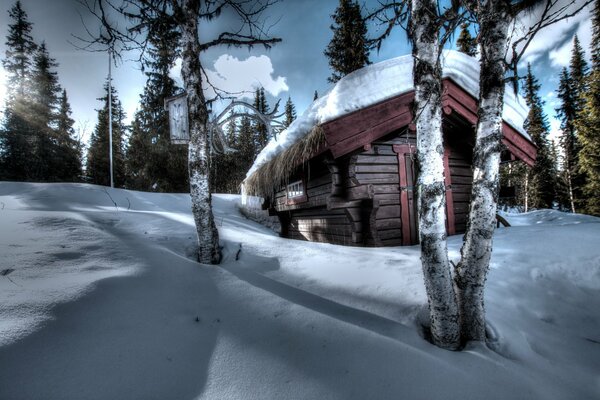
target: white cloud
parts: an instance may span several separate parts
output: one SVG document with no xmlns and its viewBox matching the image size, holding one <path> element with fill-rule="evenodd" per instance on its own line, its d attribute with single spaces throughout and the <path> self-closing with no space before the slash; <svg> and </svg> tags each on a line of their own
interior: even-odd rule
<svg viewBox="0 0 600 400">
<path fill-rule="evenodd" d="M 553 141 L 558 141 L 560 136 L 562 135 L 562 130 L 561 132 L 560 126 L 561 122 L 557 119 L 555 118 L 551 118 L 550 121 L 550 128 L 549 139 Z"/>
<path fill-rule="evenodd" d="M 232 93 L 239 94 L 239 97 L 248 97 L 252 96 L 255 89 L 262 86 L 267 92 L 274 96 L 278 96 L 281 93 L 289 90 L 285 77 L 280 76 L 274 77 L 274 69 L 270 58 L 265 55 L 257 56 L 251 56 L 244 60 L 242 60 L 230 55 L 226 54 L 221 56 L 215 61 L 212 69 L 206 69 L 206 74 L 211 84 L 220 90 Z M 181 84 L 180 72 L 181 70 L 181 60 L 178 60 L 176 64 L 172 69 L 170 75 Z M 214 91 L 208 89 L 206 94 L 209 98 L 214 96 Z"/>
<path fill-rule="evenodd" d="M 549 57 L 553 66 L 560 67 L 567 67 L 570 61 L 571 53 L 573 46 L 573 40 L 572 37 L 562 45 L 549 52 Z M 590 19 L 580 22 L 575 34 L 577 35 L 581 45 L 584 50 L 585 51 L 590 48 L 591 42 L 592 23 Z M 589 55 L 589 52 L 586 52 L 586 59 Z"/>
<path fill-rule="evenodd" d="M 523 56 L 522 61 L 527 62 L 533 62 L 541 56 L 550 51 L 551 53 L 556 52 L 566 46 L 570 49 L 572 38 L 572 33 L 575 28 L 580 39 L 583 47 L 586 39 L 588 44 L 591 33 L 590 24 L 591 12 L 593 5 L 589 5 L 578 14 L 570 18 L 561 21 L 545 28 L 537 34 L 529 45 Z M 531 26 L 540 19 L 541 7 L 530 13 L 526 13 L 519 20 L 515 29 L 513 37 L 517 39 L 520 37 L 527 27 Z M 564 60 L 564 55 L 556 53 L 554 57 L 550 55 L 553 64 L 557 65 Z M 577 0 L 574 5 L 567 8 L 568 12 L 574 11 L 579 5 L 583 3 L 583 0 Z M 570 2 L 570 0 L 560 0 L 553 9 L 556 10 Z"/>
</svg>

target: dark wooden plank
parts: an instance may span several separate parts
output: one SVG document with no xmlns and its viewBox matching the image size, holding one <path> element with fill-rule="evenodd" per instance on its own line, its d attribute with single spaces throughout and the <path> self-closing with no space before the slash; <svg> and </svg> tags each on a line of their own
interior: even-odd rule
<svg viewBox="0 0 600 400">
<path fill-rule="evenodd" d="M 398 115 L 406 112 L 410 112 L 410 104 L 414 97 L 414 93 L 406 93 L 351 113 L 324 124 L 322 126 L 325 132 L 327 138 L 327 142 L 331 144 L 336 143 L 348 137 L 367 130 L 380 123 L 394 118 Z"/>
<path fill-rule="evenodd" d="M 379 174 L 384 173 L 388 173 L 397 175 L 398 170 L 397 162 L 392 164 L 368 164 L 364 163 L 358 164 L 354 167 L 355 174 L 375 173 Z"/>
<path fill-rule="evenodd" d="M 362 153 L 358 155 L 356 164 L 370 164 L 368 165 L 377 164 L 388 164 L 397 165 L 397 157 L 394 155 L 384 155 L 366 154 Z"/>
<path fill-rule="evenodd" d="M 412 120 L 412 114 L 408 108 L 407 111 L 381 123 L 365 131 L 363 131 L 355 135 L 347 137 L 333 144 L 329 142 L 328 143 L 330 150 L 335 158 L 341 157 L 355 149 L 372 142 L 381 137 L 405 126 Z"/>
<path fill-rule="evenodd" d="M 377 219 L 399 218 L 400 218 L 401 215 L 399 206 L 392 205 L 390 206 L 383 206 L 379 207 L 379 208 L 376 215 Z"/>
<path fill-rule="evenodd" d="M 396 238 L 401 239 L 402 237 L 402 230 L 400 229 L 390 229 L 388 230 L 381 230 L 378 232 L 379 238 L 381 241 Z"/>
<path fill-rule="evenodd" d="M 382 229 L 380 230 L 389 229 L 401 229 L 402 225 L 401 220 L 398 218 L 390 218 L 388 219 L 380 219 L 376 220 L 377 229 Z"/>
<path fill-rule="evenodd" d="M 398 183 L 399 181 L 398 177 L 398 173 L 386 173 L 388 174 L 383 173 L 379 174 L 380 173 L 362 173 L 360 174 L 356 174 L 356 178 L 358 179 L 360 183 L 366 184 L 367 183 Z"/>
<path fill-rule="evenodd" d="M 456 166 L 450 165 L 450 168 L 449 166 L 451 176 L 465 176 L 472 177 L 473 173 L 472 168 L 469 166 Z"/>
<path fill-rule="evenodd" d="M 444 154 L 444 170 L 446 190 L 446 228 L 449 235 L 455 234 L 454 194 L 453 193 L 451 183 L 453 176 L 451 176 L 451 172 L 449 164 L 450 149 L 446 147 Z"/>
</svg>

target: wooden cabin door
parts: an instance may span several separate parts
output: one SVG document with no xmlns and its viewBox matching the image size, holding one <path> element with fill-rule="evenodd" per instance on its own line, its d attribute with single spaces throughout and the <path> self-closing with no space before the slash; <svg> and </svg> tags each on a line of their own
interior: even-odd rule
<svg viewBox="0 0 600 400">
<path fill-rule="evenodd" d="M 413 245 L 419 243 L 418 230 L 417 199 L 416 190 L 416 146 L 412 144 L 393 145 L 394 152 L 398 155 L 398 166 L 400 193 L 400 199 L 402 235 L 402 245 Z M 450 151 L 447 147 L 444 153 L 444 167 L 446 191 L 446 226 L 448 235 L 455 235 L 455 226 L 454 205 L 451 181 L 451 173 L 449 163 Z"/>
<path fill-rule="evenodd" d="M 412 144 L 393 145 L 393 151 L 397 154 L 398 160 L 399 185 L 400 189 L 400 210 L 402 233 L 402 245 L 412 245 L 418 243 L 418 233 L 416 193 L 416 146 Z"/>
<path fill-rule="evenodd" d="M 446 146 L 444 153 L 444 166 L 446 194 L 446 227 L 448 235 L 453 235 L 456 233 L 454 209 L 454 203 L 451 180 L 451 172 L 449 158 L 450 160 L 450 149 Z"/>
</svg>

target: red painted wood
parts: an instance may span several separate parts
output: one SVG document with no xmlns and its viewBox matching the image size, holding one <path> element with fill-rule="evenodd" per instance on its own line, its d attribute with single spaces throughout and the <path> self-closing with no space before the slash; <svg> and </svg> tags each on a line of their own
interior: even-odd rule
<svg viewBox="0 0 600 400">
<path fill-rule="evenodd" d="M 407 187 L 409 183 L 408 177 L 408 173 L 413 171 L 408 171 L 407 167 L 406 158 L 407 154 L 409 156 L 416 151 L 414 146 L 407 144 L 401 145 L 393 145 L 394 152 L 397 153 L 400 193 L 401 222 L 402 230 L 402 245 L 409 245 L 413 244 L 411 240 L 411 226 L 410 221 L 411 209 L 409 199 L 409 188 Z"/>
<path fill-rule="evenodd" d="M 407 108 L 404 113 L 398 115 L 365 131 L 356 134 L 336 143 L 329 143 L 329 147 L 334 157 L 337 158 L 374 141 L 398 129 L 405 127 L 412 119 L 412 114 Z"/>
<path fill-rule="evenodd" d="M 454 200 L 451 183 L 451 173 L 449 164 L 450 150 L 447 146 L 444 152 L 444 168 L 446 191 L 446 199 L 447 229 L 448 235 L 454 235 L 456 232 L 455 227 Z"/>
<path fill-rule="evenodd" d="M 368 130 L 375 126 L 395 117 L 398 115 L 410 110 L 410 104 L 414 98 L 414 92 L 409 92 L 370 106 L 356 111 L 321 125 L 327 135 L 327 140 L 330 145 L 346 139 Z"/>
<path fill-rule="evenodd" d="M 442 99 L 442 105 L 444 109 L 448 108 L 455 111 L 457 113 L 465 120 L 469 122 L 470 124 L 474 126 L 477 124 L 478 118 L 476 112 L 476 108 L 474 111 L 460 103 L 455 99 L 451 97 L 447 97 Z"/>
<path fill-rule="evenodd" d="M 526 139 L 517 131 L 505 122 L 503 125 L 503 142 L 509 149 L 511 153 L 515 155 L 530 166 L 533 166 L 537 155 L 537 148 L 534 143 L 531 142 Z"/>
<path fill-rule="evenodd" d="M 371 142 L 395 130 L 408 126 L 409 130 L 415 128 L 412 119 L 411 104 L 414 98 L 414 92 L 409 92 L 351 113 L 321 125 L 326 135 L 327 146 L 331 151 L 334 157 L 337 158 Z M 443 82 L 443 93 L 442 100 L 444 113 L 455 112 L 472 125 L 477 125 L 477 99 L 472 96 L 450 79 L 446 78 Z M 512 153 L 530 165 L 535 161 L 536 151 L 534 145 L 506 123 L 503 123 L 504 142 Z"/>
</svg>

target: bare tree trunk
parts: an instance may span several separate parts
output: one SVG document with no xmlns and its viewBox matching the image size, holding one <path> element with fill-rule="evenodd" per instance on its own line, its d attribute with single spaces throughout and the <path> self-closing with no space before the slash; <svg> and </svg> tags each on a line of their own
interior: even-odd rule
<svg viewBox="0 0 600 400">
<path fill-rule="evenodd" d="M 571 211 L 573 213 L 577 212 L 576 211 L 574 203 L 573 189 L 572 182 L 572 177 L 571 170 L 570 166 L 567 166 L 567 181 L 568 187 L 569 199 Z"/>
<path fill-rule="evenodd" d="M 442 348 L 457 349 L 460 344 L 460 334 L 458 312 L 449 265 L 446 238 L 446 211 L 444 168 L 443 158 L 444 152 L 442 131 L 441 74 L 439 34 L 439 22 L 437 18 L 437 2 L 430 0 L 413 0 L 412 5 L 412 19 L 409 31 L 413 41 L 413 56 L 414 60 L 413 75 L 415 90 L 415 111 L 417 138 L 417 152 L 419 167 L 418 187 L 419 191 L 419 229 L 421 249 L 421 259 L 429 305 L 432 337 L 434 343 Z"/>
<path fill-rule="evenodd" d="M 209 116 L 202 87 L 201 63 L 199 58 L 200 46 L 198 35 L 198 0 L 186 0 L 182 6 L 180 19 L 182 48 L 182 75 L 187 97 L 189 113 L 190 138 L 189 149 L 189 170 L 190 190 L 192 201 L 192 210 L 197 231 L 199 248 L 198 253 L 198 261 L 207 264 L 218 264 L 220 260 L 220 255 L 218 233 L 214 221 L 211 204 L 210 181 L 208 132 L 207 127 Z"/>
<path fill-rule="evenodd" d="M 499 186 L 499 167 L 502 133 L 502 114 L 505 85 L 504 80 L 506 68 L 504 61 L 508 45 L 507 34 L 511 19 L 509 10 L 510 2 L 498 1 L 481 1 L 478 6 L 481 52 L 480 89 L 477 134 L 473 160 L 474 170 L 470 212 L 463 246 L 461 250 L 461 260 L 456 268 L 455 281 L 460 312 L 462 336 L 464 341 L 485 341 L 486 337 L 485 329 L 484 288 L 492 251 L 492 241 L 496 223 L 497 202 Z"/>
<path fill-rule="evenodd" d="M 525 186 L 524 191 L 525 189 L 524 198 L 524 212 L 528 212 L 529 192 L 529 171 L 530 170 L 526 169 L 525 174 Z"/>
</svg>

